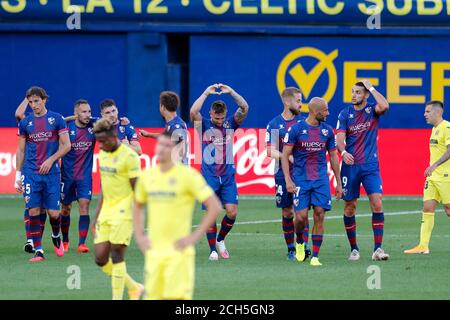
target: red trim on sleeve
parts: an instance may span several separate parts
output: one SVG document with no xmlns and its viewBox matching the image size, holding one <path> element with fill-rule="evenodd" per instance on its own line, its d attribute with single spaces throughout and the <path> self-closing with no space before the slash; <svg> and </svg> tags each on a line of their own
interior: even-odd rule
<svg viewBox="0 0 450 320">
<path fill-rule="evenodd" d="M 328 149 L 328 152 L 332 152 L 337 150 L 336 146 L 335 148 L 331 149 Z"/>
<path fill-rule="evenodd" d="M 68 132 L 68 128 L 63 128 L 59 130 L 58 133 L 59 135 L 63 133 Z"/>
<path fill-rule="evenodd" d="M 336 133 L 343 132 L 345 133 L 347 131 L 343 129 L 338 129 L 337 128 Z"/>
<path fill-rule="evenodd" d="M 290 146 L 294 146 L 296 144 L 294 143 L 284 143 L 284 145 Z"/>
</svg>

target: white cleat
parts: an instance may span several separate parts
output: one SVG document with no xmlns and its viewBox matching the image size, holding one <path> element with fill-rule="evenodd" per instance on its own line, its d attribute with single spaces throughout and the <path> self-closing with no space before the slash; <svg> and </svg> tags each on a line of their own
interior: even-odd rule
<svg viewBox="0 0 450 320">
<path fill-rule="evenodd" d="M 348 259 L 350 261 L 358 261 L 360 258 L 360 254 L 358 250 L 354 249 L 353 249 Z"/>
<path fill-rule="evenodd" d="M 389 259 L 389 254 L 386 254 L 382 248 L 378 248 L 373 254 L 372 256 L 372 260 L 377 261 L 384 261 Z"/>
<path fill-rule="evenodd" d="M 217 242 L 217 246 L 220 256 L 224 259 L 229 259 L 229 254 L 227 250 L 225 245 L 224 240 Z"/>
<path fill-rule="evenodd" d="M 218 259 L 218 253 L 216 251 L 212 251 L 210 254 L 209 259 L 211 261 L 217 261 Z"/>
</svg>

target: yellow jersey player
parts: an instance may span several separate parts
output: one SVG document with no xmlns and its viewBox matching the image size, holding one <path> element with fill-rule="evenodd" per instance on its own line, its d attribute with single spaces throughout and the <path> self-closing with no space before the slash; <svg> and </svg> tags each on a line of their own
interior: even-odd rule
<svg viewBox="0 0 450 320">
<path fill-rule="evenodd" d="M 425 171 L 426 181 L 425 181 L 423 201 L 424 201 L 423 210 L 422 221 L 420 233 L 420 243 L 415 247 L 403 252 L 409 254 L 429 254 L 429 243 L 434 225 L 434 216 L 436 207 L 439 202 L 443 203 L 446 214 L 450 217 L 450 161 L 447 160 L 450 158 L 450 122 L 443 119 L 444 106 L 442 102 L 438 101 L 431 101 L 426 104 L 424 116 L 427 123 L 433 125 L 432 133 L 430 139 L 430 165 Z"/>
<path fill-rule="evenodd" d="M 107 119 L 101 119 L 94 124 L 94 132 L 100 147 L 99 162 L 101 181 L 101 192 L 91 230 L 94 237 L 95 251 L 95 261 L 107 275 L 112 277 L 112 300 L 122 300 L 124 287 L 127 287 L 130 300 L 138 300 L 143 292 L 143 286 L 135 281 L 127 274 L 126 265 L 124 259 L 125 252 L 130 243 L 132 232 L 132 209 L 135 183 L 140 172 L 140 161 L 136 152 L 119 141 L 114 125 Z"/>
<path fill-rule="evenodd" d="M 194 286 L 195 258 L 195 250 L 194 245 L 198 240 L 214 222 L 221 210 L 221 204 L 214 192 L 208 185 L 200 173 L 189 167 L 173 160 L 177 158 L 177 142 L 171 139 L 172 134 L 167 131 L 158 136 L 155 154 L 158 158 L 159 164 L 143 172 L 136 185 L 134 213 L 134 222 L 135 236 L 138 246 L 145 256 L 145 299 L 154 300 L 188 300 L 192 299 Z M 207 211 L 198 227 L 191 234 L 192 226 L 192 218 L 196 200 L 206 206 Z M 147 237 L 144 228 L 144 204 L 147 204 L 147 229 L 149 233 Z"/>
</svg>

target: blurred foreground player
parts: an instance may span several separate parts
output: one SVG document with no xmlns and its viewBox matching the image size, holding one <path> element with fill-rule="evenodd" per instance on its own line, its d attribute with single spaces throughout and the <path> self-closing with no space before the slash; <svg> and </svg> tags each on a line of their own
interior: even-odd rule
<svg viewBox="0 0 450 320">
<path fill-rule="evenodd" d="M 176 146 L 177 142 L 172 139 L 172 134 L 167 131 L 158 136 L 155 152 L 160 164 L 143 172 L 136 185 L 134 215 L 135 238 L 140 249 L 145 256 L 145 283 L 146 299 L 157 300 L 165 299 L 178 300 L 189 300 L 193 298 L 195 267 L 195 244 L 206 231 L 215 221 L 221 210 L 221 204 L 202 176 L 194 169 L 176 162 Z M 192 233 L 192 218 L 196 200 L 206 206 L 207 211 L 198 227 Z M 144 230 L 144 208 L 147 204 L 147 223 L 148 237 Z"/>
</svg>

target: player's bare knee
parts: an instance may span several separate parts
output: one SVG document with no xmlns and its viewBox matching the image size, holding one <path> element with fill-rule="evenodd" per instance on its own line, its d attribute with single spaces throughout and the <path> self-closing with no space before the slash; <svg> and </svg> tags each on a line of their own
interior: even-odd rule
<svg viewBox="0 0 450 320">
<path fill-rule="evenodd" d="M 71 209 L 71 205 L 63 205 L 61 208 L 61 214 L 65 216 L 66 216 L 70 215 Z"/>
<path fill-rule="evenodd" d="M 354 216 L 356 212 L 356 202 L 352 201 L 348 201 L 350 202 L 345 202 L 344 208 L 344 212 L 345 216 L 350 217 Z"/>
<path fill-rule="evenodd" d="M 227 217 L 233 220 L 235 220 L 237 216 L 237 205 L 236 207 L 228 208 L 226 209 L 226 213 Z"/>
<path fill-rule="evenodd" d="M 96 255 L 95 259 L 95 263 L 100 267 L 102 267 L 108 263 L 108 258 L 98 257 Z"/>
<path fill-rule="evenodd" d="M 291 207 L 287 207 L 289 208 L 283 208 L 282 211 L 282 215 L 284 218 L 288 218 L 288 219 L 293 217 L 293 211 Z"/>
</svg>

